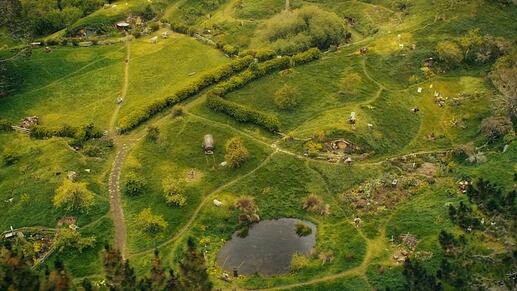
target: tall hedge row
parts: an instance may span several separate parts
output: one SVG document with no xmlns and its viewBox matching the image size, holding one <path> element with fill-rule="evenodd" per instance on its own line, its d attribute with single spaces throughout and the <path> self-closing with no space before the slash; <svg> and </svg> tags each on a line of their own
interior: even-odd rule
<svg viewBox="0 0 517 291">
<path fill-rule="evenodd" d="M 319 58 L 322 54 L 316 47 L 290 57 L 285 57 L 273 59 L 265 62 L 253 65 L 247 70 L 228 79 L 227 81 L 220 83 L 207 93 L 207 104 L 210 109 L 218 112 L 222 112 L 231 116 L 238 121 L 243 122 L 250 122 L 263 127 L 272 132 L 278 131 L 280 127 L 280 120 L 274 115 L 259 111 L 252 108 L 223 99 L 224 96 L 230 92 L 242 87 L 253 80 L 257 79 L 271 72 L 286 69 L 292 66 L 306 63 Z"/>
<path fill-rule="evenodd" d="M 275 116 L 270 114 L 264 113 L 246 106 L 242 105 L 226 100 L 219 96 L 213 95 L 207 97 L 207 105 L 213 110 L 218 112 L 222 112 L 231 116 L 235 119 L 240 122 L 250 122 L 263 127 L 270 131 L 275 132 L 279 130 L 280 124 L 280 120 Z"/>
<path fill-rule="evenodd" d="M 32 126 L 29 133 L 32 138 L 41 139 L 55 137 L 65 137 L 74 138 L 81 141 L 86 141 L 95 138 L 99 138 L 103 136 L 102 130 L 96 127 L 92 124 L 89 124 L 82 127 L 73 127 L 68 125 L 64 125 L 59 127 L 49 127 L 38 125 Z"/>
<path fill-rule="evenodd" d="M 156 101 L 139 109 L 134 110 L 129 114 L 120 119 L 119 124 L 119 131 L 122 133 L 129 131 L 165 109 L 170 107 L 198 93 L 209 86 L 213 84 L 229 77 L 249 67 L 254 60 L 252 56 L 247 56 L 233 60 L 229 64 L 222 65 L 202 75 L 185 86 L 172 95 Z"/>
</svg>

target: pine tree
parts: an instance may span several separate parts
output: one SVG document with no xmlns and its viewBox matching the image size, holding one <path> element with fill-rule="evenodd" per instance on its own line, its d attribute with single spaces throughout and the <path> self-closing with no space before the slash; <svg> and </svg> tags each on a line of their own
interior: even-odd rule
<svg viewBox="0 0 517 291">
<path fill-rule="evenodd" d="M 159 251 L 156 249 L 154 252 L 154 256 L 152 260 L 151 267 L 151 275 L 150 279 L 152 283 L 153 290 L 163 290 L 163 289 L 165 282 L 166 276 L 165 278 L 165 273 L 163 268 L 161 259 L 159 255 Z"/>
<path fill-rule="evenodd" d="M 127 259 L 124 263 L 123 268 L 123 279 L 121 283 L 121 290 L 128 291 L 136 290 L 135 289 L 137 284 L 137 280 L 136 275 L 128 260 Z"/>
<path fill-rule="evenodd" d="M 169 291 L 179 290 L 180 284 L 180 283 L 176 275 L 172 269 L 169 269 L 169 274 L 166 280 L 165 285 L 165 290 L 171 290 Z"/>
<path fill-rule="evenodd" d="M 205 260 L 202 254 L 197 250 L 196 245 L 193 239 L 189 237 L 187 244 L 187 248 L 183 256 L 183 260 L 179 263 L 180 271 L 180 280 L 181 290 L 195 290 L 197 291 L 212 290 L 212 284 L 209 279 Z"/>
<path fill-rule="evenodd" d="M 38 275 L 31 269 L 31 266 L 28 258 L 24 257 L 21 253 L 13 249 L 10 245 L 0 248 L 0 290 L 40 290 L 40 283 Z"/>
<path fill-rule="evenodd" d="M 106 280 L 107 285 L 112 289 L 118 288 L 121 286 L 123 278 L 124 266 L 122 260 L 121 254 L 118 250 L 114 249 L 110 246 L 106 245 L 103 256 L 103 263 L 105 272 Z"/>
<path fill-rule="evenodd" d="M 46 281 L 42 290 L 49 291 L 62 291 L 69 290 L 71 286 L 71 282 L 70 277 L 67 272 L 63 263 L 59 258 L 54 263 L 54 270 L 50 272 L 50 273 L 47 277 Z"/>
</svg>

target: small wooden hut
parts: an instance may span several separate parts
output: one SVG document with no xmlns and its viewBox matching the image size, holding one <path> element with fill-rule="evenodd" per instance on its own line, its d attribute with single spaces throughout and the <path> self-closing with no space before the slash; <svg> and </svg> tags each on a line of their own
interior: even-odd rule
<svg viewBox="0 0 517 291">
<path fill-rule="evenodd" d="M 203 139 L 203 141 L 202 146 L 205 153 L 206 154 L 213 154 L 213 152 L 215 148 L 213 136 L 210 134 L 206 134 Z"/>
</svg>

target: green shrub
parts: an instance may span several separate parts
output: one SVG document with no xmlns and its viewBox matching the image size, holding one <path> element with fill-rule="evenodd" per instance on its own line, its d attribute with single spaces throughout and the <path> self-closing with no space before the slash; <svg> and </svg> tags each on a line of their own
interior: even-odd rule
<svg viewBox="0 0 517 291">
<path fill-rule="evenodd" d="M 129 196 L 133 197 L 138 196 L 142 194 L 145 188 L 145 182 L 142 177 L 138 176 L 135 172 L 131 172 L 127 175 L 126 182 L 124 188 L 124 193 Z"/>
<path fill-rule="evenodd" d="M 275 100 L 274 98 L 275 103 L 280 109 L 285 110 L 291 110 L 295 108 L 299 103 L 299 92 L 294 88 L 287 85 L 284 85 L 284 86 L 275 92 Z"/>
<path fill-rule="evenodd" d="M 241 166 L 245 161 L 249 159 L 250 155 L 247 149 L 244 145 L 242 139 L 238 137 L 234 137 L 229 140 L 226 144 L 225 160 L 231 167 L 235 168 Z"/>
<path fill-rule="evenodd" d="M 311 234 L 312 233 L 312 229 L 310 227 L 303 223 L 297 223 L 295 226 L 296 229 L 295 230 L 297 235 L 301 237 L 307 236 Z"/>
<path fill-rule="evenodd" d="M 480 125 L 480 130 L 486 138 L 490 141 L 494 141 L 498 139 L 503 137 L 512 131 L 512 123 L 510 119 L 505 117 L 488 117 L 483 120 Z"/>
<path fill-rule="evenodd" d="M 167 203 L 167 204 L 181 207 L 185 205 L 187 201 L 185 194 L 185 189 L 186 185 L 184 180 L 176 179 L 170 177 L 166 177 L 162 182 L 163 191 L 163 195 Z"/>
<path fill-rule="evenodd" d="M 223 46 L 222 49 L 224 53 L 230 56 L 233 56 L 238 54 L 238 49 L 231 45 L 227 44 Z"/>
<path fill-rule="evenodd" d="M 147 130 L 146 139 L 147 141 L 154 142 L 158 141 L 160 133 L 160 131 L 158 127 L 154 126 L 150 126 Z"/>
</svg>

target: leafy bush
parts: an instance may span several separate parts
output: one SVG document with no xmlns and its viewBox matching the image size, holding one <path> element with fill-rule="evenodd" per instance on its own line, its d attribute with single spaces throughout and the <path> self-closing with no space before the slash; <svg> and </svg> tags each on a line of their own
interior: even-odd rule
<svg viewBox="0 0 517 291">
<path fill-rule="evenodd" d="M 154 126 L 150 126 L 147 130 L 146 139 L 147 141 L 154 142 L 158 141 L 160 133 L 160 131 L 158 127 Z"/>
<path fill-rule="evenodd" d="M 437 44 L 436 48 L 436 52 L 439 60 L 440 60 L 448 67 L 454 67 L 461 63 L 463 59 L 463 53 L 458 44 L 452 41 L 442 41 Z"/>
<path fill-rule="evenodd" d="M 68 179 L 64 179 L 63 183 L 56 191 L 53 201 L 54 206 L 58 208 L 62 207 L 69 211 L 85 211 L 92 207 L 95 202 L 95 198 L 94 193 L 87 189 L 87 183 L 76 183 Z"/>
<path fill-rule="evenodd" d="M 238 198 L 234 205 L 235 208 L 240 211 L 239 218 L 239 223 L 250 224 L 256 222 L 260 220 L 258 207 L 255 202 L 254 198 L 249 196 L 245 196 Z"/>
<path fill-rule="evenodd" d="M 173 117 L 177 117 L 183 115 L 184 111 L 182 106 L 176 105 L 178 106 L 174 106 L 171 113 Z"/>
<path fill-rule="evenodd" d="M 187 200 L 185 196 L 185 183 L 183 180 L 175 179 L 171 177 L 166 177 L 162 182 L 163 191 L 163 195 L 167 203 L 167 204 L 181 207 L 185 205 Z"/>
<path fill-rule="evenodd" d="M 138 176 L 135 172 L 131 172 L 127 175 L 126 182 L 124 188 L 124 193 L 128 196 L 133 197 L 138 196 L 142 194 L 145 188 L 145 182 L 142 177 Z"/>
<path fill-rule="evenodd" d="M 153 214 L 150 208 L 145 208 L 137 215 L 136 220 L 136 224 L 146 231 L 150 233 L 156 233 L 161 231 L 165 229 L 168 225 L 168 224 L 161 215 L 157 215 Z"/>
<path fill-rule="evenodd" d="M 294 88 L 290 86 L 286 85 L 285 85 L 277 91 L 275 93 L 275 100 L 274 98 L 275 103 L 280 109 L 285 110 L 291 110 L 295 108 L 299 103 L 299 92 Z"/>
<path fill-rule="evenodd" d="M 488 140 L 493 141 L 502 137 L 512 131 L 512 123 L 509 118 L 503 117 L 488 117 L 483 120 L 480 125 L 480 130 L 483 134 Z"/>
<path fill-rule="evenodd" d="M 308 257 L 302 254 L 296 253 L 293 256 L 292 255 L 290 267 L 291 265 L 291 270 L 296 271 L 298 271 L 304 268 L 309 265 L 309 261 Z"/>
<path fill-rule="evenodd" d="M 310 227 L 303 223 L 297 223 L 295 226 L 296 229 L 295 230 L 298 236 L 302 237 L 310 235 L 312 233 L 312 229 Z"/>
<path fill-rule="evenodd" d="M 248 151 L 244 145 L 242 139 L 238 137 L 232 137 L 226 144 L 226 149 L 225 160 L 230 166 L 234 168 L 238 167 L 243 164 L 247 160 L 248 160 L 250 155 Z"/>
<path fill-rule="evenodd" d="M 303 202 L 303 209 L 322 215 L 328 215 L 329 213 L 329 205 L 325 203 L 325 202 L 321 196 L 315 194 L 311 194 L 305 198 Z"/>
<path fill-rule="evenodd" d="M 57 231 L 54 245 L 59 252 L 63 251 L 66 248 L 75 248 L 81 253 L 83 249 L 94 247 L 96 240 L 95 236 L 84 237 L 77 231 L 66 228 L 62 228 Z"/>
<path fill-rule="evenodd" d="M 227 44 L 223 46 L 222 49 L 224 53 L 230 56 L 233 56 L 238 54 L 238 49 L 231 45 Z"/>
</svg>

